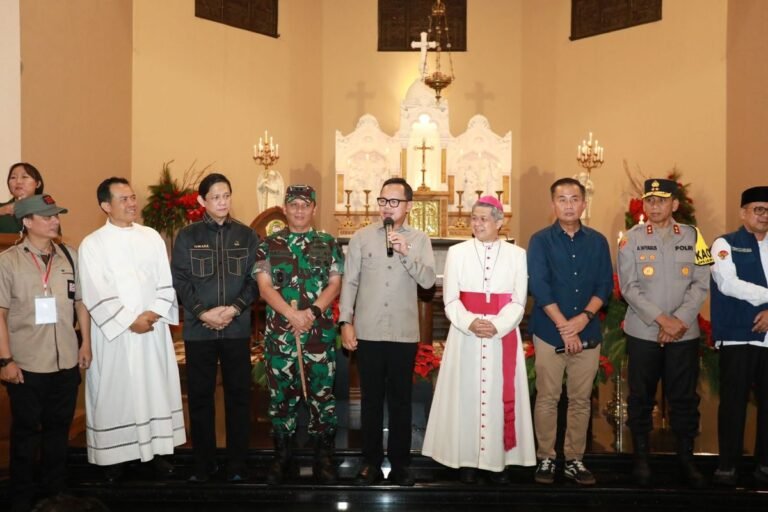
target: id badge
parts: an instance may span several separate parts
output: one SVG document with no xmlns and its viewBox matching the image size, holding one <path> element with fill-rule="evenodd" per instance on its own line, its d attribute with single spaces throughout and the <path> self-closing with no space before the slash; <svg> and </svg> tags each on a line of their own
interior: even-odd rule
<svg viewBox="0 0 768 512">
<path fill-rule="evenodd" d="M 37 296 L 35 299 L 35 325 L 52 324 L 57 322 L 57 314 L 55 296 Z"/>
</svg>

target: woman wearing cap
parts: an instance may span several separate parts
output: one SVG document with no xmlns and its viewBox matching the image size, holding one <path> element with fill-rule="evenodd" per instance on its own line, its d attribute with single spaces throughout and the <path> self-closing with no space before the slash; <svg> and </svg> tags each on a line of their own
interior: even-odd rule
<svg viewBox="0 0 768 512">
<path fill-rule="evenodd" d="M 14 208 L 17 202 L 22 199 L 37 194 L 42 194 L 44 187 L 43 179 L 39 171 L 31 164 L 24 162 L 19 162 L 14 164 L 10 167 L 7 179 L 7 183 L 8 189 L 12 197 L 8 202 L 0 203 L 0 233 L 19 233 L 22 229 L 22 222 L 14 217 Z"/>
<path fill-rule="evenodd" d="M 0 379 L 7 389 L 11 406 L 10 470 L 11 510 L 30 510 L 34 496 L 40 492 L 51 495 L 63 492 L 66 481 L 66 464 L 68 437 L 77 399 L 77 389 L 81 379 L 80 370 L 90 366 L 91 356 L 88 313 L 80 300 L 80 288 L 77 279 L 77 251 L 53 242 L 59 232 L 59 214 L 68 211 L 58 206 L 50 195 L 34 195 L 16 202 L 13 215 L 23 224 L 23 239 L 0 255 Z M 37 463 L 37 438 L 41 441 L 39 466 L 42 488 L 38 490 L 34 479 Z M 83 341 L 80 347 L 73 326 L 73 311 L 77 312 Z"/>
<path fill-rule="evenodd" d="M 486 470 L 492 483 L 501 484 L 508 482 L 505 467 L 509 465 L 534 465 L 536 461 L 526 370 L 521 338 L 518 326 L 523 317 L 527 295 L 527 269 L 526 254 L 523 249 L 499 239 L 498 233 L 504 222 L 503 206 L 495 197 L 487 196 L 480 198 L 472 208 L 471 227 L 475 238 L 450 247 L 446 260 L 443 285 L 446 316 L 451 324 L 428 422 L 422 453 L 449 467 L 460 468 L 460 481 L 470 484 L 476 481 L 477 469 Z"/>
</svg>

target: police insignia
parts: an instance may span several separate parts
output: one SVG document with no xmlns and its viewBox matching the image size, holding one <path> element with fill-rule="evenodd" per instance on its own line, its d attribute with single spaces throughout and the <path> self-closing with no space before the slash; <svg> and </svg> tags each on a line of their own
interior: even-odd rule
<svg viewBox="0 0 768 512">
<path fill-rule="evenodd" d="M 653 234 L 653 227 L 651 224 L 647 224 L 646 227 L 646 233 L 650 235 L 651 234 Z"/>
<path fill-rule="evenodd" d="M 654 273 L 654 267 L 650 265 L 644 266 L 642 271 L 645 276 L 649 277 L 653 275 Z"/>
<path fill-rule="evenodd" d="M 619 250 L 623 249 L 626 245 L 627 245 L 628 241 L 626 237 L 624 237 L 620 240 L 619 245 Z"/>
<path fill-rule="evenodd" d="M 643 261 L 647 258 L 646 257 L 645 255 L 640 255 L 640 260 Z"/>
<path fill-rule="evenodd" d="M 681 272 L 683 276 L 688 276 L 690 272 L 690 271 L 689 267 L 685 266 L 684 265 L 681 269 Z"/>
<path fill-rule="evenodd" d="M 655 254 L 651 254 L 649 257 L 650 260 L 652 261 L 656 259 L 656 255 Z"/>
<path fill-rule="evenodd" d="M 723 260 L 728 257 L 729 253 L 729 252 L 725 250 L 722 250 L 718 252 L 718 257 L 722 260 Z"/>
<path fill-rule="evenodd" d="M 678 236 L 681 232 L 679 225 L 675 224 L 673 226 L 673 230 L 674 234 L 678 234 Z"/>
</svg>

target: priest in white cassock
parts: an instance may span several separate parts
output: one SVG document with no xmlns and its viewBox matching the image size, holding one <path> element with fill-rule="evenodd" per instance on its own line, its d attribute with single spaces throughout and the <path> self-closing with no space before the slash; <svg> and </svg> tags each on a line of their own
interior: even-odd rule
<svg viewBox="0 0 768 512">
<path fill-rule="evenodd" d="M 100 206 L 108 215 L 107 224 L 84 238 L 79 250 L 83 302 L 91 313 L 93 362 L 86 375 L 87 448 L 89 462 L 106 467 L 106 479 L 112 482 L 121 476 L 124 462 L 138 459 L 144 462 L 151 461 L 158 476 L 170 476 L 174 466 L 160 456 L 173 453 L 175 447 L 186 441 L 178 367 L 168 324 L 178 324 L 178 308 L 165 243 L 155 230 L 135 223 L 138 208 L 135 195 L 128 181 L 122 178 L 109 178 L 99 185 L 97 195 Z"/>
<path fill-rule="evenodd" d="M 525 250 L 497 238 L 503 222 L 503 205 L 493 196 L 483 196 L 472 207 L 471 226 L 475 238 L 453 246 L 449 249 L 444 271 L 443 288 L 446 315 L 451 323 L 427 427 L 422 453 L 447 466 L 460 469 L 460 481 L 469 484 L 477 482 L 477 469 L 485 470 L 490 481 L 497 484 L 507 483 L 506 465 L 535 466 L 536 457 L 525 362 L 518 325 L 523 318 L 527 293 L 527 267 Z"/>
</svg>

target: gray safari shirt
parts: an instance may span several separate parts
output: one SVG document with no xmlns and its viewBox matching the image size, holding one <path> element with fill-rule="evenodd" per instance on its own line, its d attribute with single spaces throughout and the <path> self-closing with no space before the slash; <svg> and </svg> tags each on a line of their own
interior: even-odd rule
<svg viewBox="0 0 768 512">
<path fill-rule="evenodd" d="M 696 265 L 696 246 L 697 232 L 694 227 L 673 222 L 669 226 L 669 234 L 664 241 L 661 235 L 651 224 L 635 225 L 620 242 L 618 257 L 618 276 L 622 295 L 629 305 L 625 317 L 624 330 L 628 335 L 653 342 L 658 339 L 659 327 L 654 320 L 662 313 L 674 316 L 690 327 L 683 336 L 683 340 L 697 339 L 700 335 L 697 316 L 709 290 L 709 265 Z"/>
<path fill-rule="evenodd" d="M 386 255 L 384 224 L 380 220 L 357 231 L 350 240 L 345 260 L 345 269 L 341 293 L 339 321 L 353 322 L 358 339 L 373 341 L 419 342 L 419 326 L 417 302 L 417 284 L 427 289 L 434 285 L 436 278 L 434 257 L 430 241 L 426 234 L 405 224 L 396 231 L 405 235 L 410 248 L 406 257 L 395 252 L 391 258 Z"/>
</svg>

